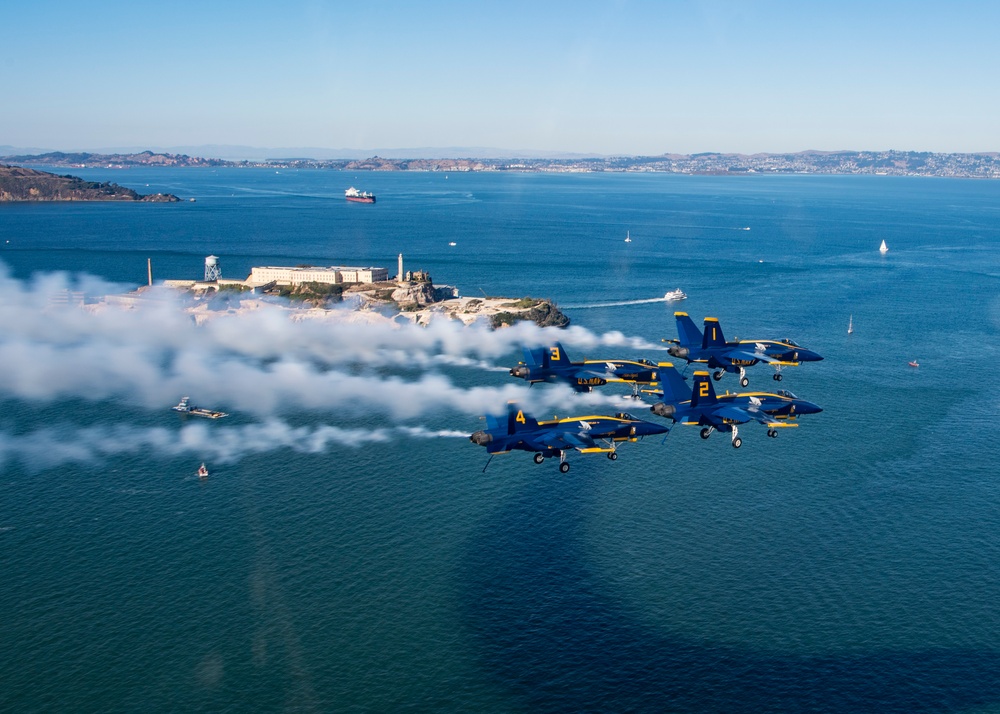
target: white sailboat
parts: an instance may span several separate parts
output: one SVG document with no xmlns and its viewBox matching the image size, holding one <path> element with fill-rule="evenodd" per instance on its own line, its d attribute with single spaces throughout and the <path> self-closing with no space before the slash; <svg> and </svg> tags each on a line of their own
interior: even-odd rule
<svg viewBox="0 0 1000 714">
<path fill-rule="evenodd" d="M 851 314 L 849 318 L 849 324 L 847 332 L 849 335 L 853 333 L 853 315 Z"/>
<path fill-rule="evenodd" d="M 631 243 L 632 242 L 630 236 L 629 231 L 627 231 L 627 235 L 625 240 L 624 238 L 624 242 L 629 243 Z"/>
<path fill-rule="evenodd" d="M 884 239 L 883 239 L 880 246 L 879 251 L 881 254 L 885 255 L 888 251 L 888 249 Z"/>
</svg>

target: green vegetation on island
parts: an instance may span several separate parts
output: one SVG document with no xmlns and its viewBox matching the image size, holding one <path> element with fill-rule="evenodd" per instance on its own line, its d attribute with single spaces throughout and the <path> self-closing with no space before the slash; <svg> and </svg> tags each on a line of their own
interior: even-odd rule
<svg viewBox="0 0 1000 714">
<path fill-rule="evenodd" d="M 171 194 L 160 194 L 142 195 L 131 189 L 108 182 L 103 183 L 88 181 L 69 175 L 63 176 L 21 167 L 0 165 L 0 202 L 31 201 L 120 201 L 153 202 L 177 202 L 179 198 Z"/>
</svg>

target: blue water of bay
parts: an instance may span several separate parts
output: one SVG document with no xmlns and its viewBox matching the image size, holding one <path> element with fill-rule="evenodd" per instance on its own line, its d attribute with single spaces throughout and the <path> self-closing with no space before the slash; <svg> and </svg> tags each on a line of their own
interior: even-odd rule
<svg viewBox="0 0 1000 714">
<path fill-rule="evenodd" d="M 826 360 L 785 371 L 781 386 L 825 408 L 774 440 L 747 424 L 739 451 L 719 434 L 704 442 L 689 428 L 623 448 L 618 461 L 575 455 L 567 475 L 520 452 L 496 457 L 484 474 L 485 453 L 461 437 L 328 446 L 317 454 L 276 448 L 213 467 L 210 479 L 198 481 L 190 454 L 126 453 L 39 469 L 10 455 L 17 438 L 46 425 L 176 427 L 176 415 L 117 400 L 69 399 L 48 403 L 6 395 L 0 422 L 0 612 L 0 708 L 12 711 L 284 710 L 307 711 L 997 711 L 1000 707 L 1000 501 L 992 436 L 1000 395 L 994 376 L 1000 308 L 1000 182 L 856 176 L 679 176 L 652 174 L 370 173 L 220 169 L 80 170 L 78 176 L 197 199 L 179 204 L 0 204 L 0 262 L 25 284 L 50 271 L 91 274 L 132 287 L 144 283 L 149 258 L 156 278 L 200 278 L 205 255 L 218 255 L 226 276 L 245 277 L 254 264 L 354 264 L 421 269 L 466 294 L 552 297 L 578 325 L 598 334 L 618 331 L 654 344 L 676 336 L 672 311 L 718 317 L 728 338 L 793 338 Z M 507 373 L 442 367 L 436 370 L 459 385 L 504 386 Z M 467 433 L 482 427 L 476 417 L 440 411 L 412 424 Z M 368 415 L 311 413 L 299 419 L 377 428 L 386 420 Z M 666 357 L 624 346 L 571 358 Z M 346 203 L 342 191 L 350 185 L 379 195 L 374 206 Z M 769 367 L 750 369 L 751 388 L 772 389 Z M 681 304 L 650 301 L 677 287 L 690 296 Z"/>
</svg>

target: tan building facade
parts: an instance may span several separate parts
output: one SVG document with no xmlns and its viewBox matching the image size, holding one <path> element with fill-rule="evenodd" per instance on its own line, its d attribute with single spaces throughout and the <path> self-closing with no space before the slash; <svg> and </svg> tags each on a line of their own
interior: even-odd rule
<svg viewBox="0 0 1000 714">
<path fill-rule="evenodd" d="M 309 282 L 328 284 L 381 282 L 388 280 L 388 272 L 386 268 L 337 266 L 325 267 L 282 267 L 268 266 L 266 267 L 253 267 L 247 282 L 253 285 L 259 285 L 274 282 L 279 284 L 294 285 Z"/>
</svg>

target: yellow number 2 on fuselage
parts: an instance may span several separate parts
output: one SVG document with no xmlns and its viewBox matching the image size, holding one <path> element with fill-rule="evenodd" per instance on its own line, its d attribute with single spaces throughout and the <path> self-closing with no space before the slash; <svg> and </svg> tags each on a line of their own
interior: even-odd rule
<svg viewBox="0 0 1000 714">
<path fill-rule="evenodd" d="M 705 397 L 709 397 L 709 383 L 706 381 L 702 381 L 699 386 L 699 396 Z"/>
</svg>

